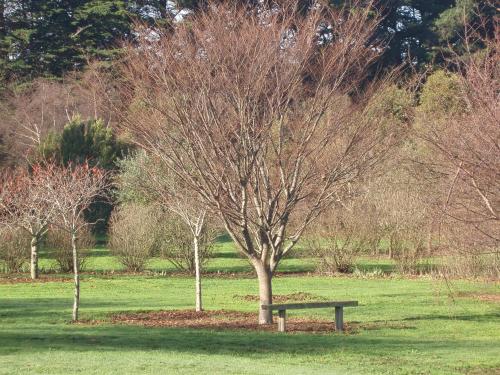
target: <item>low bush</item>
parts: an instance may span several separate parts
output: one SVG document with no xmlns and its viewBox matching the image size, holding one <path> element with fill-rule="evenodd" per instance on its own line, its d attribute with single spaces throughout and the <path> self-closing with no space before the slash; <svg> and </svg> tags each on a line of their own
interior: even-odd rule
<svg viewBox="0 0 500 375">
<path fill-rule="evenodd" d="M 45 247 L 50 250 L 52 256 L 57 263 L 59 271 L 65 273 L 73 272 L 73 257 L 71 241 L 71 237 L 69 233 L 53 226 L 48 232 L 45 241 Z M 89 254 L 89 249 L 95 245 L 95 241 L 89 228 L 85 227 L 79 231 L 77 240 L 78 258 L 78 267 L 79 271 L 84 271 Z"/>
<path fill-rule="evenodd" d="M 309 245 L 312 250 L 313 255 L 317 261 L 316 270 L 320 273 L 332 274 L 335 273 L 353 273 L 355 262 L 362 247 L 361 243 L 350 238 L 341 238 L 335 235 L 332 235 L 321 239 L 309 241 Z"/>
<path fill-rule="evenodd" d="M 161 225 L 157 227 L 155 247 L 159 255 L 169 261 L 179 270 L 191 273 L 195 273 L 195 256 L 193 248 L 193 236 L 189 227 L 181 220 L 173 215 L 165 215 Z M 201 269 L 213 256 L 213 244 L 218 232 L 213 228 L 210 222 L 206 222 L 199 241 L 199 256 Z"/>
<path fill-rule="evenodd" d="M 10 273 L 16 273 L 21 272 L 23 267 L 30 259 L 30 248 L 31 238 L 27 233 L 19 229 L 13 229 L 5 227 L 0 229 L 0 258 L 3 262 L 5 272 Z"/>
<path fill-rule="evenodd" d="M 129 204 L 116 209 L 112 216 L 110 221 L 109 238 L 109 246 L 112 252 L 125 267 L 128 271 L 137 272 L 142 271 L 155 252 L 157 241 L 157 230 L 159 219 L 159 211 L 153 207 L 137 204 Z"/>
<path fill-rule="evenodd" d="M 421 231 L 416 230 L 412 232 L 409 228 L 405 228 L 405 231 L 395 230 L 390 233 L 389 240 L 389 249 L 391 257 L 395 262 L 397 271 L 402 274 L 414 274 L 419 273 L 421 263 L 425 256 L 426 249 Z"/>
<path fill-rule="evenodd" d="M 449 277 L 463 278 L 464 277 L 482 277 L 496 280 L 500 280 L 500 252 L 496 251 L 484 253 L 461 251 L 456 250 L 455 252 L 445 256 L 439 270 L 443 274 Z"/>
</svg>

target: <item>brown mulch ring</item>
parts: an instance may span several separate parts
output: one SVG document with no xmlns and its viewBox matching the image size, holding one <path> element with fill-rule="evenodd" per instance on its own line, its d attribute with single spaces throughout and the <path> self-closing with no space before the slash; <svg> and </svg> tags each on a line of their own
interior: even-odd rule
<svg viewBox="0 0 500 375">
<path fill-rule="evenodd" d="M 0 284 L 7 284 L 28 283 L 38 283 L 61 282 L 73 282 L 73 278 L 52 277 L 48 277 L 42 276 L 35 280 L 34 280 L 28 277 L 1 277 L 0 280 Z"/>
<path fill-rule="evenodd" d="M 324 301 L 327 299 L 324 297 L 305 292 L 300 292 L 284 295 L 273 295 L 273 303 L 301 302 L 306 301 Z M 259 302 L 259 295 L 234 295 L 233 298 L 250 302 Z"/>
<path fill-rule="evenodd" d="M 459 297 L 463 297 L 476 299 L 482 301 L 489 302 L 500 303 L 500 294 L 485 294 L 473 292 L 461 292 L 457 293 L 458 298 Z"/>
<path fill-rule="evenodd" d="M 261 331 L 277 331 L 277 324 L 267 325 L 258 325 L 258 317 L 256 313 L 232 311 L 220 310 L 213 310 L 198 312 L 191 310 L 176 310 L 172 311 L 162 311 L 138 313 L 126 313 L 111 315 L 110 322 L 117 324 L 138 325 L 148 327 L 189 328 L 200 329 L 237 329 Z M 333 321 L 329 321 L 306 318 L 294 317 L 287 317 L 287 332 L 330 333 L 335 332 Z M 346 333 L 353 332 L 353 326 L 347 324 L 344 329 Z"/>
</svg>

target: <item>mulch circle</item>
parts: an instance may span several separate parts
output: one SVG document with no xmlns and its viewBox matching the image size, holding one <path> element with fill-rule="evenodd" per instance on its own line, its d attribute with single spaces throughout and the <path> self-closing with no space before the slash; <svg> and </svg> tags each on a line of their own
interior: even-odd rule
<svg viewBox="0 0 500 375">
<path fill-rule="evenodd" d="M 40 277 L 34 280 L 28 277 L 1 277 L 0 280 L 0 284 L 7 284 L 30 283 L 40 283 L 61 282 L 73 282 L 73 278 L 51 277 Z"/>
<path fill-rule="evenodd" d="M 295 293 L 283 295 L 273 295 L 273 303 L 301 302 L 306 301 L 325 301 L 327 298 L 313 294 L 305 292 L 299 292 Z M 261 299 L 258 295 L 234 295 L 233 298 L 249 302 L 257 302 Z"/>
<path fill-rule="evenodd" d="M 256 313 L 220 310 L 210 310 L 199 312 L 192 310 L 174 310 L 172 311 L 164 311 L 137 313 L 125 313 L 112 315 L 110 321 L 115 324 L 138 325 L 148 327 L 192 328 L 195 329 L 237 329 L 261 331 L 277 331 L 277 324 L 263 325 L 258 324 L 258 316 Z M 331 321 L 317 320 L 305 318 L 293 317 L 287 317 L 287 332 L 331 333 L 335 332 L 334 323 Z M 348 332 L 352 329 L 347 325 L 344 330 Z"/>
</svg>

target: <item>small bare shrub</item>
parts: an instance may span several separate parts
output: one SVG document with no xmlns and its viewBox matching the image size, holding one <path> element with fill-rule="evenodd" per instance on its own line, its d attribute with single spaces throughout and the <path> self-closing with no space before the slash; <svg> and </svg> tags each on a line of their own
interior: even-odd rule
<svg viewBox="0 0 500 375">
<path fill-rule="evenodd" d="M 45 241 L 46 248 L 50 250 L 53 258 L 54 258 L 58 265 L 60 272 L 67 273 L 73 272 L 73 258 L 71 242 L 71 235 L 65 231 L 53 226 L 48 232 Z M 89 249 L 95 245 L 95 241 L 93 235 L 88 227 L 83 227 L 83 229 L 78 233 L 77 244 L 79 251 L 78 267 L 79 271 L 84 271 L 89 254 Z"/>
<path fill-rule="evenodd" d="M 120 262 L 125 266 L 128 271 L 137 272 L 143 271 L 147 263 L 153 255 L 156 243 L 156 229 L 158 221 L 158 210 L 152 207 L 135 204 L 131 204 L 122 207 L 116 210 L 111 217 L 109 235 L 110 235 L 109 244 L 112 253 L 119 258 Z"/>
<path fill-rule="evenodd" d="M 391 256 L 396 261 L 396 270 L 401 274 L 415 274 L 419 272 L 419 268 L 425 254 L 424 237 L 420 231 L 409 231 L 411 230 L 404 231 L 394 230 L 389 237 L 389 249 Z"/>
<path fill-rule="evenodd" d="M 319 221 L 315 228 L 310 233 L 308 243 L 313 255 L 317 261 L 317 272 L 324 273 L 330 274 L 339 272 L 342 273 L 353 273 L 355 263 L 360 254 L 367 249 L 369 245 L 365 233 L 362 229 L 362 222 L 361 217 L 352 204 L 350 209 L 342 208 L 332 213 L 330 217 L 326 217 Z"/>
<path fill-rule="evenodd" d="M 30 259 L 30 236 L 25 232 L 19 229 L 11 229 L 7 227 L 0 229 L 0 260 L 3 260 L 5 272 L 12 273 L 16 273 L 21 272 L 23 265 Z"/>
<path fill-rule="evenodd" d="M 356 241 L 351 238 L 346 239 L 336 235 L 332 235 L 329 237 L 310 241 L 309 244 L 312 250 L 313 254 L 317 260 L 317 265 L 316 270 L 321 273 L 331 274 L 336 273 L 352 273 L 354 270 L 354 265 L 359 253 L 361 249 L 360 242 Z"/>
<path fill-rule="evenodd" d="M 491 254 L 483 254 L 465 253 L 453 256 L 447 256 L 444 263 L 441 268 L 441 271 L 451 277 L 484 277 L 496 280 L 500 280 L 500 253 L 496 252 Z"/>
<path fill-rule="evenodd" d="M 193 235 L 187 225 L 181 220 L 173 216 L 169 216 L 162 220 L 162 224 L 157 227 L 155 248 L 159 255 L 172 263 L 178 270 L 185 271 L 195 274 L 195 256 L 193 248 Z M 199 254 L 201 270 L 213 256 L 213 243 L 216 237 L 217 231 L 208 223 L 206 223 L 199 240 Z"/>
</svg>

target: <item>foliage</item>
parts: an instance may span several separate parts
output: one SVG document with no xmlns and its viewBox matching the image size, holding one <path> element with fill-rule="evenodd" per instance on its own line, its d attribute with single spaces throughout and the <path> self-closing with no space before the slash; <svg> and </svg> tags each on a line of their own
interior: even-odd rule
<svg viewBox="0 0 500 375">
<path fill-rule="evenodd" d="M 0 65 L 5 78 L 10 79 L 15 77 L 28 78 L 50 75 L 60 76 L 65 72 L 81 68 L 89 57 L 107 61 L 119 52 L 116 46 L 117 38 L 127 38 L 130 32 L 131 21 L 123 0 L 1 0 L 0 5 L 0 21 L 2 33 L 0 37 Z"/>
<path fill-rule="evenodd" d="M 336 206 L 326 211 L 310 231 L 307 237 L 307 243 L 312 250 L 312 254 L 317 262 L 317 271 L 329 274 L 338 273 L 350 273 L 354 272 L 356 260 L 362 255 L 378 253 L 378 249 L 383 233 L 377 219 L 377 213 L 373 204 L 366 194 L 350 199 L 347 204 Z"/>
<path fill-rule="evenodd" d="M 424 232 L 414 227 L 401 230 L 394 228 L 390 228 L 389 239 L 389 249 L 391 257 L 396 261 L 396 265 L 397 271 L 401 274 L 414 274 L 419 271 L 419 267 L 426 253 Z"/>
<path fill-rule="evenodd" d="M 114 170 L 119 159 L 127 154 L 130 146 L 116 137 L 111 127 L 105 125 L 103 121 L 98 119 L 83 121 L 80 116 L 75 116 L 63 129 L 62 133 L 49 132 L 38 147 L 38 157 L 44 160 L 54 161 L 63 165 L 87 163 L 91 166 L 98 166 L 107 170 Z M 93 228 L 96 233 L 102 233 L 106 231 L 110 215 L 114 205 L 111 199 L 102 199 L 92 203 L 85 214 L 88 222 L 95 223 Z"/>
<path fill-rule="evenodd" d="M 39 147 L 39 153 L 41 157 L 47 160 L 53 160 L 66 165 L 73 163 L 81 164 L 87 162 L 93 166 L 98 166 L 105 169 L 111 169 L 115 168 L 115 162 L 127 152 L 127 145 L 116 138 L 112 129 L 104 124 L 102 120 L 98 119 L 87 121 L 83 121 L 80 116 L 75 116 L 65 125 L 61 134 L 51 133 L 42 141 Z"/>
<path fill-rule="evenodd" d="M 3 261 L 6 272 L 17 273 L 21 271 L 26 262 L 28 262 L 30 257 L 30 250 L 31 238 L 27 232 L 21 229 L 13 229 L 6 226 L 0 228 L 0 260 Z"/>
<path fill-rule="evenodd" d="M 474 11 L 474 6 L 477 1 L 471 0 L 457 0 L 455 6 L 449 8 L 442 12 L 436 20 L 435 25 L 438 34 L 441 39 L 446 41 L 450 41 L 456 38 L 464 28 L 470 21 L 470 19 L 473 15 Z"/>
<path fill-rule="evenodd" d="M 154 165 L 154 164 L 144 150 L 138 150 L 138 151 L 125 157 L 125 158 L 117 160 L 117 165 L 119 172 L 116 178 L 117 191 L 116 192 L 118 202 L 126 204 L 128 203 L 149 204 L 155 201 L 147 189 L 143 188 L 146 185 L 150 186 L 148 179 L 148 172 Z M 158 173 L 161 171 L 154 171 L 154 173 Z"/>
<path fill-rule="evenodd" d="M 73 259 L 71 243 L 71 236 L 65 231 L 53 226 L 48 230 L 44 243 L 46 248 L 51 251 L 51 255 L 56 261 L 59 267 L 59 270 L 64 273 L 69 273 L 73 272 Z M 78 267 L 80 272 L 85 269 L 87 259 L 89 254 L 89 250 L 95 243 L 93 236 L 87 227 L 83 227 L 77 238 L 77 246 L 79 250 L 78 255 Z"/>
<path fill-rule="evenodd" d="M 500 279 L 500 252 L 498 251 L 490 253 L 480 253 L 463 249 L 455 249 L 455 251 L 451 251 L 448 255 L 444 257 L 443 261 L 438 270 L 448 277 L 453 278 L 475 277 L 488 278 L 494 280 Z"/>
<path fill-rule="evenodd" d="M 467 107 L 463 99 L 462 86 L 460 82 L 460 78 L 455 74 L 442 70 L 437 70 L 428 77 L 421 91 L 420 98 L 419 111 L 430 118 L 437 119 L 445 117 L 449 115 L 463 113 Z"/>
</svg>

